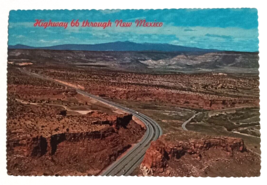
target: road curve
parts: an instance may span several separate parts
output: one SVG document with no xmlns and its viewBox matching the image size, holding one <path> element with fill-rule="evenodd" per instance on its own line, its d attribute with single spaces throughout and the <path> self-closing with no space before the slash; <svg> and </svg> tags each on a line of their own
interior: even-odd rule
<svg viewBox="0 0 267 185">
<path fill-rule="evenodd" d="M 186 126 L 194 117 L 195 119 L 195 115 L 196 116 L 202 112 L 199 112 L 195 114 L 182 124 L 182 126 L 183 130 L 188 131 L 188 128 L 187 130 Z"/>
<path fill-rule="evenodd" d="M 113 163 L 103 171 L 100 175 L 109 176 L 113 176 L 130 175 L 139 164 L 141 163 L 146 151 L 150 145 L 151 141 L 156 140 L 161 134 L 162 136 L 162 130 L 158 124 L 154 120 L 143 114 L 136 111 L 115 103 L 94 95 L 88 93 L 84 91 L 77 88 L 76 89 L 77 93 L 78 93 L 84 96 L 89 97 L 96 100 L 120 109 L 131 114 L 136 117 L 145 124 L 146 128 L 146 131 L 143 137 L 140 142 L 137 143 L 127 151 L 127 153 Z M 33 73 L 21 68 L 19 70 L 24 73 L 28 74 L 28 75 L 43 79 L 52 81 L 59 84 L 73 88 L 73 87 L 67 85 L 59 82 L 49 77 L 43 76 L 39 74 Z"/>
</svg>

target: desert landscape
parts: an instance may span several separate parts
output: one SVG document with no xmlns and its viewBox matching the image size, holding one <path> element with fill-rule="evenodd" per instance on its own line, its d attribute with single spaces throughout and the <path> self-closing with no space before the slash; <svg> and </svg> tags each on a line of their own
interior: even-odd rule
<svg viewBox="0 0 267 185">
<path fill-rule="evenodd" d="M 124 169 L 112 175 L 168 176 L 260 176 L 260 147 L 258 53 L 238 52 L 197 51 L 193 52 L 159 52 L 143 51 L 139 52 L 127 51 L 79 51 L 35 49 L 9 49 L 8 56 L 7 162 L 8 174 L 13 175 L 102 175 L 114 162 L 127 157 L 127 151 L 140 147 L 141 140 L 145 138 L 149 128 L 139 116 L 143 114 L 155 121 L 161 127 L 162 134 L 157 140 L 155 134 L 149 144 L 144 146 L 144 154 L 132 166 L 130 172 Z M 94 97 L 116 103 L 114 107 Z M 92 94 L 93 98 L 87 97 L 85 93 Z M 127 108 L 119 109 L 116 104 Z M 128 108 L 135 112 L 129 113 Z"/>
</svg>

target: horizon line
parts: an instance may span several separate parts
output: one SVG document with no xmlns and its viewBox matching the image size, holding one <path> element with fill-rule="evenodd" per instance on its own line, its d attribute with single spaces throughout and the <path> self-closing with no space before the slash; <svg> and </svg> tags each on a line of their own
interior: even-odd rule
<svg viewBox="0 0 267 185">
<path fill-rule="evenodd" d="M 8 43 L 8 48 L 9 50 L 9 46 L 15 46 L 20 45 L 30 47 L 33 49 L 41 49 L 45 48 L 48 50 L 61 50 L 59 49 L 49 49 L 49 48 L 57 46 L 70 45 L 98 45 L 102 44 L 119 43 L 126 43 L 143 44 L 155 44 L 168 45 L 182 47 L 189 48 L 193 48 L 203 50 L 211 50 L 219 52 L 231 52 L 254 53 L 259 53 L 259 50 L 253 51 L 249 51 L 231 50 L 224 50 L 209 48 L 203 48 L 180 45 L 173 44 L 167 43 L 153 43 L 143 42 L 143 43 L 128 41 L 115 41 L 111 42 L 96 43 L 90 44 L 77 44 L 73 43 L 65 44 L 61 44 L 46 46 L 34 46 L 22 44 L 9 45 Z M 158 51 L 160 52 L 178 52 L 180 51 Z M 145 51 L 157 51 L 159 50 L 142 50 Z M 80 50 L 81 51 L 95 51 L 93 50 Z M 74 50 L 72 49 L 66 49 L 69 50 Z M 108 51 L 113 51 L 111 50 L 105 50 Z M 26 49 L 24 48 L 19 48 L 22 49 Z M 95 50 L 97 51 L 99 51 L 100 50 Z M 27 48 L 30 49 L 32 49 L 31 48 Z M 76 50 L 76 51 L 80 51 L 78 50 Z"/>
</svg>

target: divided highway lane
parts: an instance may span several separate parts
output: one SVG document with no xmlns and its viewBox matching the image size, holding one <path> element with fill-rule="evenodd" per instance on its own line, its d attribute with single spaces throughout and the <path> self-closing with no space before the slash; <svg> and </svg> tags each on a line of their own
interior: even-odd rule
<svg viewBox="0 0 267 185">
<path fill-rule="evenodd" d="M 139 119 L 145 124 L 147 129 L 145 134 L 140 142 L 136 144 L 122 157 L 109 166 L 106 170 L 103 171 L 101 175 L 127 175 L 131 174 L 137 166 L 141 163 L 146 151 L 148 148 L 151 141 L 156 140 L 161 134 L 162 136 L 162 131 L 160 127 L 155 121 L 148 117 L 131 109 L 128 108 L 107 100 L 94 95 L 88 93 L 78 89 L 75 89 L 78 93 L 91 98 L 95 99 L 99 101 L 113 106 L 131 114 Z"/>
<path fill-rule="evenodd" d="M 120 109 L 131 114 L 136 117 L 145 124 L 146 128 L 146 132 L 142 139 L 139 143 L 137 143 L 120 158 L 113 163 L 103 171 L 100 175 L 112 176 L 117 175 L 117 176 L 124 175 L 130 175 L 139 164 L 141 163 L 146 151 L 150 145 L 151 141 L 156 140 L 161 134 L 162 136 L 162 130 L 158 124 L 153 120 L 147 116 L 134 110 L 128 108 L 113 102 L 107 100 L 102 98 L 88 93 L 79 89 L 76 89 L 77 93 L 92 98 L 96 100 L 112 106 Z M 47 77 L 34 73 L 32 73 L 24 69 L 20 69 L 20 71 L 27 74 L 35 77 L 44 79 L 52 81 L 65 86 L 69 86 L 67 85 L 59 82 L 54 80 L 54 79 Z"/>
</svg>

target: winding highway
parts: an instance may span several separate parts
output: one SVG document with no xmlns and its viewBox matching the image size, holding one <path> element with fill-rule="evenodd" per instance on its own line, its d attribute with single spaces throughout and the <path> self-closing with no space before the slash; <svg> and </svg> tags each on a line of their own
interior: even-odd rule
<svg viewBox="0 0 267 185">
<path fill-rule="evenodd" d="M 140 142 L 137 143 L 127 151 L 124 155 L 109 166 L 99 175 L 108 176 L 113 176 L 130 175 L 139 164 L 141 163 L 146 151 L 150 145 L 151 141 L 155 140 L 162 134 L 162 130 L 158 124 L 153 120 L 147 116 L 134 110 L 128 108 L 113 102 L 107 100 L 102 98 L 88 93 L 82 90 L 75 88 L 77 92 L 82 95 L 96 100 L 100 102 L 104 103 L 122 110 L 133 115 L 134 116 L 144 123 L 146 127 L 146 131 Z M 38 74 L 30 72 L 24 69 L 20 68 L 19 70 L 24 73 L 28 75 L 43 79 L 52 81 L 59 84 L 73 88 L 73 86 L 69 86 L 62 82 L 56 81 L 52 78 L 48 77 Z"/>
</svg>

